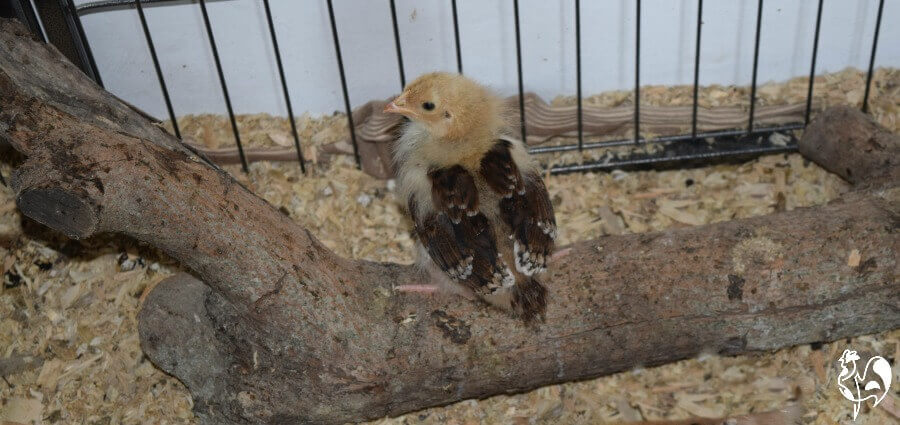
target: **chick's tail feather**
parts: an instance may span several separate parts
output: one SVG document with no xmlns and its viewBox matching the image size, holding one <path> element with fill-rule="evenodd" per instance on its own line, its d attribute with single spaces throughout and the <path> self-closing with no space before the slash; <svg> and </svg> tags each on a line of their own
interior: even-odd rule
<svg viewBox="0 0 900 425">
<path fill-rule="evenodd" d="M 529 322 L 537 318 L 543 319 L 545 314 L 547 299 L 547 289 L 534 277 L 526 277 L 516 283 L 512 290 L 512 297 L 510 302 L 513 312 L 527 322 Z"/>
</svg>

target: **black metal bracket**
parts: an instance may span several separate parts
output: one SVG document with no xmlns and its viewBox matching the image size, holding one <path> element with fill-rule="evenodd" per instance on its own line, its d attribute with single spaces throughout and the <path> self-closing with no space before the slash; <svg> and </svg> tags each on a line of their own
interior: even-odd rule
<svg viewBox="0 0 900 425">
<path fill-rule="evenodd" d="M 0 2 L 0 16 L 7 18 L 14 18 L 25 24 L 36 37 L 47 42 L 35 11 L 29 0 L 10 0 L 7 2 Z"/>
<path fill-rule="evenodd" d="M 683 140 L 671 140 L 648 144 L 659 144 L 659 149 L 651 153 L 635 151 L 623 154 L 610 155 L 599 161 L 557 165 L 549 168 L 550 174 L 564 174 L 573 172 L 622 170 L 627 171 L 678 169 L 725 163 L 738 163 L 750 160 L 763 155 L 797 152 L 797 138 L 791 130 L 775 129 L 777 130 L 758 130 L 748 134 L 743 130 L 726 132 L 706 138 L 695 138 Z"/>
<path fill-rule="evenodd" d="M 71 0 L 12 0 L 13 7 L 21 10 L 26 18 L 22 19 L 31 30 L 43 40 L 52 44 L 75 65 L 102 87 L 102 81 L 87 40 L 79 17 Z"/>
</svg>

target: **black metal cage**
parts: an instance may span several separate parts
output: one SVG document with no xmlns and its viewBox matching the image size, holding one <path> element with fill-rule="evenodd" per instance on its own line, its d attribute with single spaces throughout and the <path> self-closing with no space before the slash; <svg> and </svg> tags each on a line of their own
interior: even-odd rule
<svg viewBox="0 0 900 425">
<path fill-rule="evenodd" d="M 656 143 L 664 147 L 651 154 L 639 153 L 611 158 L 607 160 L 556 165 L 549 169 L 551 173 L 599 170 L 657 168 L 707 163 L 726 160 L 744 160 L 764 154 L 790 152 L 797 149 L 797 141 L 793 131 L 804 128 L 809 123 L 821 21 L 824 0 L 818 0 L 804 118 L 802 122 L 766 127 L 754 126 L 761 28 L 764 0 L 758 0 L 756 18 L 748 123 L 747 128 L 702 132 L 697 131 L 697 116 L 702 34 L 703 0 L 697 0 L 691 132 L 687 134 L 649 138 L 641 137 L 640 124 L 641 0 L 636 0 L 634 99 L 633 137 L 629 139 L 584 143 L 583 126 L 581 47 L 581 0 L 573 0 L 575 5 L 576 91 L 577 101 L 577 143 L 530 148 L 533 154 L 559 152 Z M 176 137 L 182 138 L 148 24 L 143 11 L 143 4 L 172 2 L 177 0 L 105 0 L 89 2 L 76 6 L 72 0 L 13 0 L 11 14 L 23 21 L 43 40 L 53 43 L 102 87 L 102 80 L 80 20 L 82 14 L 113 8 L 133 8 L 138 15 L 169 117 Z M 212 28 L 204 0 L 198 0 L 200 9 L 242 167 L 246 171 L 248 166 Z M 306 167 L 297 130 L 277 37 L 268 0 L 261 0 L 265 13 L 298 161 L 305 173 Z M 358 167 L 360 161 L 337 25 L 332 0 L 326 0 L 342 92 L 355 159 Z M 514 13 L 519 104 L 519 122 L 522 138 L 526 135 L 519 0 L 512 0 Z M 867 110 L 884 4 L 884 0 L 878 0 L 877 14 L 868 65 L 862 109 Z M 398 29 L 395 0 L 388 0 L 401 85 L 406 85 L 401 37 Z M 463 73 L 457 1 L 451 0 L 457 71 Z M 775 144 L 770 141 L 776 133 L 789 142 Z"/>
</svg>

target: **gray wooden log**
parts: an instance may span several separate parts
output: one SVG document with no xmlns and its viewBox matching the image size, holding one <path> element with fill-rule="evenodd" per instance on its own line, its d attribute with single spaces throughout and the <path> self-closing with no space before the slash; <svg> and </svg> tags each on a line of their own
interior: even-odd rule
<svg viewBox="0 0 900 425">
<path fill-rule="evenodd" d="M 827 170 L 854 184 L 871 183 L 881 184 L 885 181 L 900 181 L 900 144 L 897 136 L 882 128 L 872 119 L 854 108 L 843 106 L 829 109 L 815 117 L 814 123 L 805 130 L 804 139 L 815 143 L 803 143 L 799 146 L 801 154 L 823 166 Z"/>
<path fill-rule="evenodd" d="M 146 298 L 138 321 L 143 348 L 157 366 L 183 380 L 194 396 L 195 410 L 202 423 L 339 423 L 399 414 L 468 398 L 478 398 L 668 362 L 707 352 L 733 354 L 884 331 L 900 327 L 900 291 L 897 256 L 900 190 L 893 178 L 851 191 L 827 205 L 747 219 L 647 234 L 612 236 L 573 244 L 571 254 L 553 268 L 546 280 L 551 296 L 545 323 L 530 327 L 485 306 L 459 299 L 437 300 L 393 293 L 394 284 L 419 283 L 422 278 L 413 267 L 340 258 L 305 230 L 129 108 L 88 81 L 56 51 L 30 39 L 22 27 L 0 20 L 0 134 L 28 159 L 14 173 L 11 183 L 23 214 L 78 239 L 108 231 L 147 242 L 181 262 L 197 279 L 182 274 L 157 285 Z M 801 144 L 823 144 L 820 149 L 853 149 L 854 144 L 828 145 L 834 139 L 806 137 Z M 879 175 L 879 167 L 861 156 L 855 176 Z M 829 157 L 826 167 L 845 167 L 846 153 Z M 856 267 L 846 264 L 850 250 L 859 249 L 863 259 Z"/>
</svg>

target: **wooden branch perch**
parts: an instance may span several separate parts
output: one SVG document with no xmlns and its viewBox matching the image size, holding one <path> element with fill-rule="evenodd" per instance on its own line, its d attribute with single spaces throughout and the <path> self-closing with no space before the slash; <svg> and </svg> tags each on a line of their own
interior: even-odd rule
<svg viewBox="0 0 900 425">
<path fill-rule="evenodd" d="M 852 174 L 854 182 L 879 182 L 851 191 L 828 205 L 754 218 L 655 233 L 607 237 L 575 244 L 571 254 L 547 277 L 551 298 L 545 323 L 530 328 L 494 310 L 465 300 L 437 301 L 393 293 L 393 284 L 417 283 L 421 278 L 411 266 L 344 259 L 325 248 L 315 237 L 112 96 L 92 84 L 51 47 L 31 40 L 21 26 L 0 20 L 0 135 L 28 158 L 11 177 L 18 205 L 25 215 L 77 239 L 112 231 L 158 246 L 193 272 L 163 281 L 147 295 L 138 320 L 143 349 L 156 365 L 182 380 L 192 392 L 196 413 L 203 423 L 341 423 L 398 414 L 468 398 L 478 398 L 673 361 L 705 352 L 742 353 L 882 331 L 900 327 L 900 286 L 897 282 L 900 215 L 896 173 L 887 178 L 883 154 L 895 159 L 898 139 L 872 126 L 879 142 L 876 147 L 856 136 L 814 132 L 838 114 L 848 127 L 869 118 L 843 110 L 821 115 L 802 142 L 806 149 L 835 153 L 820 157 L 823 166 Z M 863 257 L 859 265 L 847 265 L 848 253 L 857 248 Z"/>
</svg>

